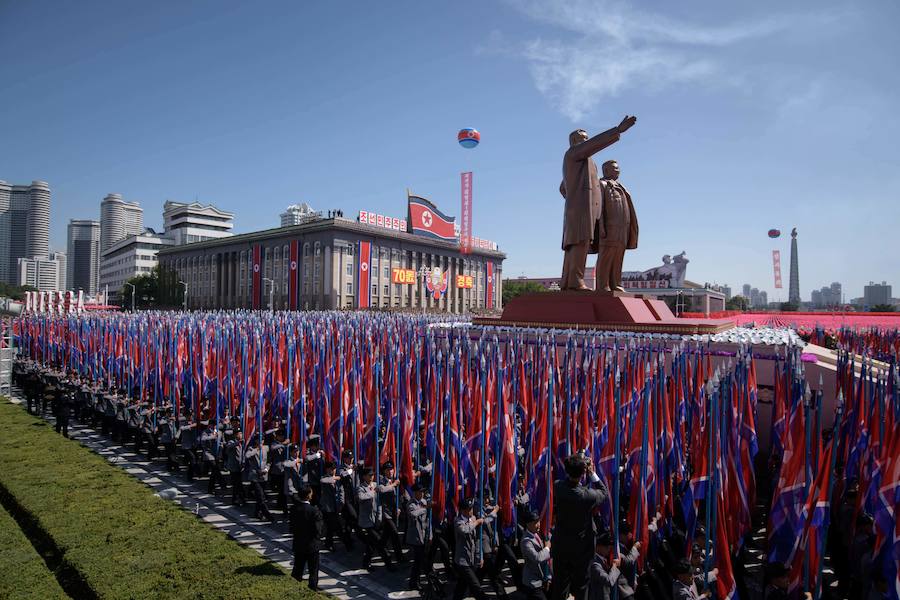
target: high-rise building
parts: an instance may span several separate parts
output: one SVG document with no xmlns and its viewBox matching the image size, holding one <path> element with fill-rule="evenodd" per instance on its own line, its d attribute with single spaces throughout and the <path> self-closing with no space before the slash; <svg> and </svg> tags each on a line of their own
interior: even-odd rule
<svg viewBox="0 0 900 600">
<path fill-rule="evenodd" d="M 831 297 L 830 300 L 830 304 L 835 305 L 839 305 L 843 304 L 843 296 L 842 287 L 841 283 L 837 282 L 833 282 L 830 286 Z"/>
<path fill-rule="evenodd" d="M 234 213 L 223 211 L 212 205 L 202 205 L 195 202 L 190 204 L 168 201 L 164 205 L 163 216 L 165 235 L 173 240 L 174 244 L 178 245 L 228 237 L 232 235 Z"/>
<path fill-rule="evenodd" d="M 842 285 L 838 282 L 834 282 L 829 286 L 825 286 L 818 290 L 811 291 L 811 304 L 816 307 L 831 307 L 843 304 L 842 291 Z"/>
<path fill-rule="evenodd" d="M 118 297 L 125 282 L 133 277 L 150 273 L 157 264 L 157 254 L 161 248 L 174 245 L 170 238 L 158 235 L 149 229 L 138 235 L 132 235 L 120 240 L 101 253 L 101 259 L 99 281 L 99 288 L 104 290 L 108 287 L 110 300 Z"/>
<path fill-rule="evenodd" d="M 801 301 L 800 297 L 799 278 L 798 253 L 797 242 L 797 229 L 793 228 L 791 234 L 790 272 L 789 285 L 789 290 L 788 299 L 791 304 L 799 305 Z"/>
<path fill-rule="evenodd" d="M 50 187 L 45 181 L 34 181 L 29 185 L 12 185 L 0 180 L 0 281 L 15 285 L 18 278 L 18 258 L 48 258 L 49 252 Z"/>
<path fill-rule="evenodd" d="M 143 222 L 143 210 L 137 202 L 125 202 L 120 194 L 108 194 L 101 203 L 101 236 L 100 247 L 101 253 L 121 240 L 132 235 L 138 235 L 144 231 Z"/>
<path fill-rule="evenodd" d="M 751 307 L 760 307 L 760 291 L 754 287 L 750 291 L 748 298 L 750 302 Z"/>
<path fill-rule="evenodd" d="M 742 289 L 742 295 L 749 300 L 751 295 L 751 285 L 749 284 L 743 284 Z"/>
<path fill-rule="evenodd" d="M 863 299 L 864 305 L 869 307 L 881 304 L 882 305 L 891 303 L 892 291 L 892 286 L 888 285 L 886 281 L 882 281 L 881 285 L 870 281 L 864 288 L 864 294 Z"/>
<path fill-rule="evenodd" d="M 723 284 L 725 285 L 721 286 L 721 290 L 720 290 L 725 296 L 726 301 L 731 299 L 732 295 L 732 290 L 729 284 Z"/>
<path fill-rule="evenodd" d="M 41 291 L 56 291 L 62 289 L 59 284 L 59 262 L 46 257 L 37 257 L 33 258 L 21 258 L 17 259 L 17 269 L 15 285 L 23 286 L 25 285 L 33 287 Z"/>
<path fill-rule="evenodd" d="M 58 251 L 49 253 L 49 260 L 57 262 L 57 289 L 64 291 L 68 290 L 67 283 L 67 257 L 66 253 Z"/>
<path fill-rule="evenodd" d="M 319 214 L 315 211 L 306 203 L 289 205 L 284 212 L 280 214 L 280 221 L 281 227 L 293 226 L 301 224 L 313 219 L 318 218 Z"/>
<path fill-rule="evenodd" d="M 80 289 L 89 296 L 93 296 L 98 292 L 99 280 L 100 250 L 101 226 L 99 221 L 93 220 L 82 220 L 72 219 L 68 226 L 68 239 L 67 252 L 68 256 L 66 281 L 68 288 L 76 292 Z"/>
</svg>

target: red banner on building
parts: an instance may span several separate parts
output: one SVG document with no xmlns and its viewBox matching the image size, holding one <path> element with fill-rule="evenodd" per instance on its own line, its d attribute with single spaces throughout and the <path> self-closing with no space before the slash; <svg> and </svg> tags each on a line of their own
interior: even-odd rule
<svg viewBox="0 0 900 600">
<path fill-rule="evenodd" d="M 298 263 L 299 255 L 299 240 L 292 240 L 290 244 L 289 283 L 289 310 L 298 310 L 298 281 L 299 267 Z"/>
<path fill-rule="evenodd" d="M 262 250 L 260 245 L 254 245 L 252 249 L 251 272 L 251 308 L 255 310 L 259 309 L 261 305 L 262 283 L 262 258 L 261 260 Z"/>
<path fill-rule="evenodd" d="M 462 254 L 470 254 L 472 249 L 472 172 L 463 172 L 461 175 L 461 212 L 460 235 L 460 249 Z"/>
<path fill-rule="evenodd" d="M 370 307 L 370 279 L 371 257 L 371 242 L 364 241 L 360 241 L 358 254 L 359 258 L 357 284 L 357 307 L 360 309 L 366 309 Z"/>
<path fill-rule="evenodd" d="M 493 263 L 489 262 L 486 265 L 486 285 L 485 308 L 494 308 L 494 267 Z"/>
<path fill-rule="evenodd" d="M 773 250 L 773 258 L 774 280 L 774 287 L 777 289 L 782 289 L 782 280 L 780 262 L 780 250 Z"/>
</svg>

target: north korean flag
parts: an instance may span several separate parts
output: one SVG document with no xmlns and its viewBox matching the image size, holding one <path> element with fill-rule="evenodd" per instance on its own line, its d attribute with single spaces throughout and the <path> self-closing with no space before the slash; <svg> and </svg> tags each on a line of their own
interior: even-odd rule
<svg viewBox="0 0 900 600">
<path fill-rule="evenodd" d="M 455 217 L 449 217 L 440 212 L 432 202 L 417 196 L 408 196 L 409 225 L 411 233 L 454 242 L 457 238 L 454 229 Z"/>
<path fill-rule="evenodd" d="M 358 252 L 359 260 L 358 265 L 357 288 L 357 308 L 362 309 L 367 309 L 370 305 L 370 277 L 371 255 L 371 242 L 365 241 L 360 241 Z"/>
<path fill-rule="evenodd" d="M 290 256 L 289 287 L 289 310 L 297 310 L 298 306 L 298 274 L 299 244 L 299 240 L 292 240 L 290 246 Z"/>
</svg>

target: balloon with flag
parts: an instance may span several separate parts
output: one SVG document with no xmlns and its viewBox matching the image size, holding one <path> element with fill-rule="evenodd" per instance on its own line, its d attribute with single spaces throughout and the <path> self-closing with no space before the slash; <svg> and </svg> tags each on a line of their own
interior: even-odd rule
<svg viewBox="0 0 900 600">
<path fill-rule="evenodd" d="M 462 128 L 458 134 L 458 142 L 463 148 L 470 149 L 475 148 L 480 142 L 480 134 L 475 128 Z"/>
</svg>

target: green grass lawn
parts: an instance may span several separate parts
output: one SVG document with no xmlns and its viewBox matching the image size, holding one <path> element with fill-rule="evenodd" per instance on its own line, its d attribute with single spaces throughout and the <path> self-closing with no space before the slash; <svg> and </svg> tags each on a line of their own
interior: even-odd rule
<svg viewBox="0 0 900 600">
<path fill-rule="evenodd" d="M 44 561 L 20 529 L 17 522 L 0 506 L 0 598 L 11 599 L 40 598 L 50 600 L 68 597 L 60 587 L 52 572 L 48 569 Z"/>
<path fill-rule="evenodd" d="M 24 409 L 0 397 L 0 494 L 7 494 L 57 548 L 64 566 L 77 576 L 79 583 L 101 598 L 325 598 L 308 590 L 305 583 L 297 583 L 281 567 L 235 542 L 172 503 L 155 497 L 149 488 L 74 441 L 59 436 L 42 420 L 27 413 Z"/>
</svg>

